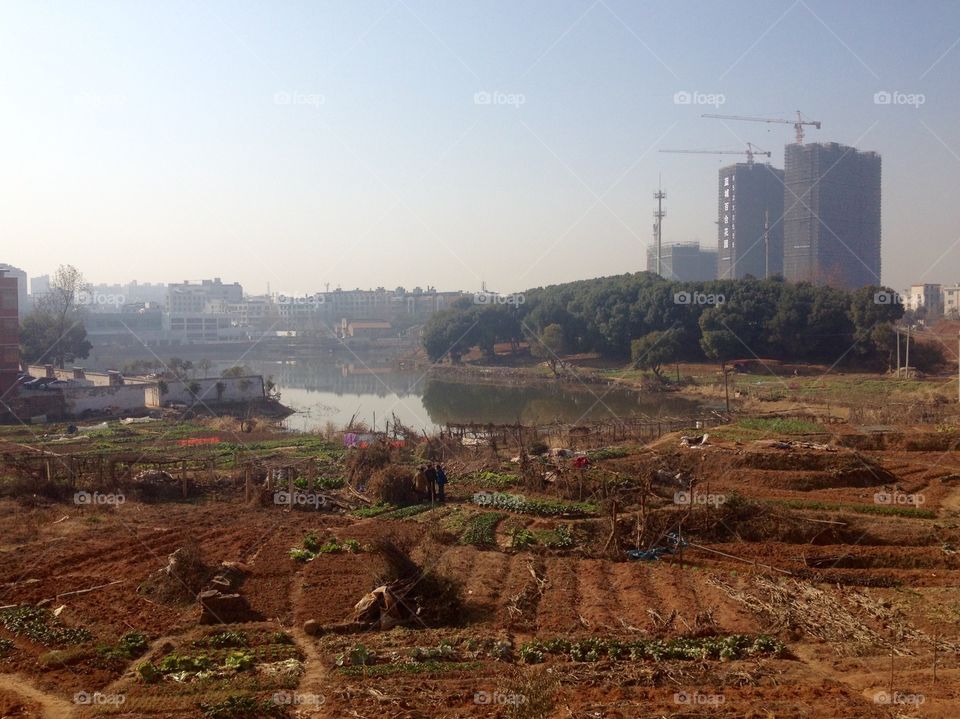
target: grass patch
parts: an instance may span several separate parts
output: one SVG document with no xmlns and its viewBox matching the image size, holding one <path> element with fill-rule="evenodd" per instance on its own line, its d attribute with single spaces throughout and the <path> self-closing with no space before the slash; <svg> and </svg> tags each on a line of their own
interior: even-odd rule
<svg viewBox="0 0 960 719">
<path fill-rule="evenodd" d="M 477 547 L 490 547 L 495 545 L 495 531 L 497 524 L 507 515 L 497 512 L 486 512 L 475 515 L 470 519 L 462 536 L 462 543 L 471 544 Z"/>
<path fill-rule="evenodd" d="M 478 661 L 463 662 L 433 661 L 417 662 L 410 662 L 383 664 L 368 666 L 350 666 L 338 667 L 338 672 L 351 677 L 380 677 L 398 674 L 428 674 L 445 673 L 455 671 L 472 671 L 481 667 L 482 663 Z"/>
<path fill-rule="evenodd" d="M 913 518 L 934 519 L 937 515 L 934 510 L 883 504 L 867 505 L 833 503 L 810 500 L 797 500 L 785 499 L 783 500 L 768 500 L 768 503 L 787 507 L 793 509 L 799 509 L 825 511 L 847 511 L 868 514 L 872 514 L 888 516 L 899 516 Z"/>
<path fill-rule="evenodd" d="M 715 428 L 709 431 L 712 437 L 736 441 L 748 441 L 771 438 L 776 436 L 795 435 L 824 434 L 824 427 L 814 422 L 804 420 L 787 418 L 743 418 L 734 423 Z M 690 433 L 700 433 L 704 430 L 691 430 Z"/>
<path fill-rule="evenodd" d="M 437 505 L 429 503 L 413 505 L 396 509 L 380 515 L 383 519 L 392 519 L 396 520 L 408 518 L 432 509 Z"/>
<path fill-rule="evenodd" d="M 607 447 L 588 451 L 586 456 L 592 461 L 596 461 L 621 458 L 631 455 L 631 449 L 627 447 Z"/>
<path fill-rule="evenodd" d="M 487 507 L 525 514 L 547 517 L 579 517 L 596 514 L 597 509 L 595 504 L 582 502 L 566 502 L 549 499 L 528 499 L 522 496 L 503 493 L 478 492 L 472 496 L 473 503 L 483 507 Z"/>
<path fill-rule="evenodd" d="M 487 488 L 498 489 L 504 489 L 516 485 L 519 481 L 517 474 L 484 470 L 468 474 L 461 481 Z"/>
<path fill-rule="evenodd" d="M 378 503 L 367 507 L 361 507 L 352 511 L 351 514 L 356 517 L 365 518 L 375 517 L 385 513 L 399 509 L 397 506 L 389 503 Z"/>
</svg>

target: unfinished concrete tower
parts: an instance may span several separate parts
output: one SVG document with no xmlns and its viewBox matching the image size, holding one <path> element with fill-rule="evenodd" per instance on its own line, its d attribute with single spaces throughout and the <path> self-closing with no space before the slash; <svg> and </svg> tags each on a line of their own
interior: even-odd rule
<svg viewBox="0 0 960 719">
<path fill-rule="evenodd" d="M 836 143 L 789 144 L 785 150 L 784 241 L 784 278 L 790 281 L 805 281 L 849 290 L 881 282 L 881 158 L 876 152 L 864 152 Z"/>
</svg>

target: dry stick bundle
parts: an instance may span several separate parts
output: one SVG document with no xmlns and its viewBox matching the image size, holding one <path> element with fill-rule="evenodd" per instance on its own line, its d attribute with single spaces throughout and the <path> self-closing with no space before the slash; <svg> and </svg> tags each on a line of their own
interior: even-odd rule
<svg viewBox="0 0 960 719">
<path fill-rule="evenodd" d="M 796 580 L 776 580 L 758 575 L 752 580 L 757 593 L 741 590 L 714 576 L 709 581 L 732 598 L 758 613 L 766 615 L 774 622 L 775 628 L 799 627 L 806 633 L 825 641 L 839 642 L 843 646 L 855 643 L 877 646 L 886 646 L 897 655 L 905 655 L 913 653 L 892 643 L 855 617 L 832 595 L 810 584 Z"/>
</svg>

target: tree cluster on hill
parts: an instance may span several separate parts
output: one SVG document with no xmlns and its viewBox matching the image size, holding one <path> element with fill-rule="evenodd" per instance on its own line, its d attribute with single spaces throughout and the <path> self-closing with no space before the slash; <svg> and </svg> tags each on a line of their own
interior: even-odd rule
<svg viewBox="0 0 960 719">
<path fill-rule="evenodd" d="M 897 348 L 893 325 L 904 313 L 892 290 L 874 285 L 851 292 L 804 283 L 789 283 L 779 278 L 731 280 L 685 283 L 669 281 L 651 273 L 642 272 L 536 288 L 523 293 L 524 302 L 478 304 L 465 297 L 432 317 L 423 330 L 423 345 L 432 362 L 447 357 L 457 363 L 473 346 L 492 356 L 494 343 L 528 341 L 534 355 L 553 360 L 562 352 L 594 352 L 609 358 L 632 359 L 639 366 L 658 372 L 661 365 L 672 361 L 714 359 L 722 364 L 732 359 L 763 358 L 802 362 L 824 362 L 883 369 L 889 366 Z M 926 360 L 936 364 L 936 351 Z"/>
</svg>

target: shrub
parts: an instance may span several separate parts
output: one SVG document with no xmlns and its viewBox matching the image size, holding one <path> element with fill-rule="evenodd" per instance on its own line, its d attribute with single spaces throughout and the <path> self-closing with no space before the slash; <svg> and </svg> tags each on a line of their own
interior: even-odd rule
<svg viewBox="0 0 960 719">
<path fill-rule="evenodd" d="M 309 532 L 305 537 L 303 541 L 303 545 L 304 549 L 314 552 L 318 551 L 320 545 L 319 540 L 313 532 Z"/>
<path fill-rule="evenodd" d="M 154 683 L 160 681 L 162 678 L 162 674 L 154 664 L 148 661 L 147 661 L 137 665 L 137 673 L 144 682 L 149 683 Z"/>
<path fill-rule="evenodd" d="M 147 636 L 139 632 L 133 631 L 125 634 L 121 637 L 118 645 L 120 649 L 126 657 L 132 659 L 140 656 L 146 652 L 148 648 Z"/>
<path fill-rule="evenodd" d="M 310 561 L 316 557 L 315 553 L 305 549 L 299 548 L 291 548 L 289 554 L 290 558 L 295 561 L 305 563 Z"/>
<path fill-rule="evenodd" d="M 535 543 L 536 541 L 534 534 L 528 529 L 521 527 L 515 527 L 511 536 L 511 546 L 519 550 Z"/>
<path fill-rule="evenodd" d="M 379 470 L 387 467 L 391 461 L 389 448 L 382 443 L 375 443 L 366 447 L 358 447 L 350 450 L 347 456 L 345 464 L 346 473 L 352 485 L 357 486 L 364 484 Z"/>
<path fill-rule="evenodd" d="M 391 465 L 376 471 L 366 484 L 366 493 L 376 502 L 400 505 L 416 502 L 417 496 L 414 490 L 413 475 L 409 469 L 395 465 Z"/>
<path fill-rule="evenodd" d="M 544 454 L 549 451 L 549 445 L 542 441 L 534 441 L 530 446 L 529 450 L 529 454 L 534 455 L 540 455 Z"/>
</svg>

